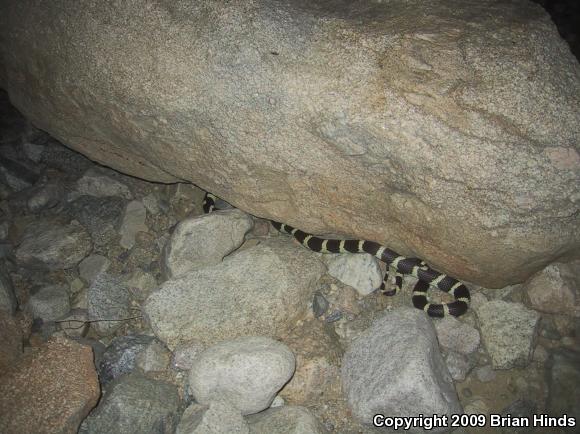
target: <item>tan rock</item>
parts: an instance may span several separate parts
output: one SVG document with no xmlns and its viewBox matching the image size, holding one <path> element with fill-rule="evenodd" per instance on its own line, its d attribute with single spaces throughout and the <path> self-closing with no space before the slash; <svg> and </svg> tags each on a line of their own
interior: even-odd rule
<svg viewBox="0 0 580 434">
<path fill-rule="evenodd" d="M 137 0 L 103 8 L 101 0 L 39 2 L 31 0 L 7 0 L 0 16 L 0 83 L 15 104 L 33 123 L 94 160 L 135 176 L 163 182 L 191 181 L 255 216 L 278 220 L 313 233 L 333 233 L 381 242 L 402 254 L 420 257 L 436 268 L 490 289 L 521 282 L 560 256 L 580 256 L 580 66 L 543 8 L 526 0 L 496 0 L 286 1 L 233 2 L 206 0 L 187 2 Z"/>
<path fill-rule="evenodd" d="M 93 356 L 91 348 L 63 338 L 57 338 L 51 340 L 44 346 L 33 352 L 23 359 L 0 379 L 0 431 L 4 434 L 20 434 L 24 432 L 39 434 L 76 433 L 81 422 L 96 404 L 100 394 L 98 379 L 93 363 Z"/>
</svg>

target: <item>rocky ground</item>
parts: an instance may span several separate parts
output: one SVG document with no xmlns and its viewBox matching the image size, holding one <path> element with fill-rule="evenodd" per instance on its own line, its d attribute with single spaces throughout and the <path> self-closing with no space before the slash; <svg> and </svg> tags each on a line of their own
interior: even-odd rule
<svg viewBox="0 0 580 434">
<path fill-rule="evenodd" d="M 203 191 L 190 184 L 155 184 L 127 176 L 93 163 L 27 123 L 0 93 L 0 431 L 6 433 L 35 432 L 211 433 L 232 432 L 275 433 L 374 432 L 368 425 L 377 411 L 387 415 L 454 414 L 462 413 L 486 416 L 487 428 L 463 427 L 455 432 L 499 432 L 489 427 L 490 413 L 527 417 L 537 414 L 580 417 L 580 268 L 580 262 L 552 264 L 525 283 L 495 290 L 471 286 L 473 303 L 469 313 L 459 319 L 432 320 L 409 306 L 412 283 L 406 280 L 403 293 L 389 299 L 371 291 L 381 283 L 381 265 L 367 255 L 320 255 L 307 251 L 270 227 L 268 222 L 233 209 L 202 215 Z M 509 428 L 504 432 L 534 432 Z"/>
</svg>

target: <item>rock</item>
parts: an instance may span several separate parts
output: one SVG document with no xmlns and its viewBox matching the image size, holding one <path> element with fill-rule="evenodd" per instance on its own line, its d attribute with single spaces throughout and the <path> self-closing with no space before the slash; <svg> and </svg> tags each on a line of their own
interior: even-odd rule
<svg viewBox="0 0 580 434">
<path fill-rule="evenodd" d="M 531 278 L 525 285 L 525 291 L 531 307 L 536 310 L 549 313 L 568 315 L 580 318 L 580 261 L 568 264 L 564 263 L 555 263 L 548 266 Z"/>
<path fill-rule="evenodd" d="M 476 312 L 483 342 L 491 358 L 493 369 L 509 369 L 513 367 L 525 367 L 530 362 L 539 329 L 540 316 L 537 312 L 528 309 L 520 303 L 513 303 L 500 300 L 492 300 L 476 308 Z"/>
<path fill-rule="evenodd" d="M 45 146 L 45 150 L 42 154 L 41 163 L 53 168 L 70 174 L 76 177 L 80 177 L 83 173 L 91 167 L 94 167 L 94 163 L 81 154 L 65 146 L 56 139 L 46 134 L 46 136 L 42 138 L 40 142 Z"/>
<path fill-rule="evenodd" d="M 161 358 L 165 359 L 165 364 L 158 370 L 162 370 L 168 365 L 169 357 L 167 350 L 154 337 L 145 335 L 128 335 L 115 338 L 107 348 L 102 357 L 98 371 L 101 384 L 106 384 L 120 376 L 134 371 L 141 361 L 141 367 L 143 367 L 143 362 L 146 361 L 145 367 L 149 369 L 141 369 L 142 374 L 150 371 L 151 361 L 159 367 L 159 362 L 154 361 Z"/>
<path fill-rule="evenodd" d="M 26 309 L 32 314 L 33 318 L 39 318 L 45 321 L 51 321 L 56 320 L 67 314 L 70 309 L 70 304 L 69 295 L 66 289 L 58 285 L 50 285 L 41 288 L 36 292 L 32 294 L 26 305 Z"/>
<path fill-rule="evenodd" d="M 113 334 L 126 320 L 132 316 L 129 306 L 130 299 L 128 290 L 126 286 L 118 277 L 104 273 L 100 273 L 90 286 L 88 290 L 88 306 L 89 320 L 93 321 L 90 326 L 100 335 L 105 336 Z"/>
<path fill-rule="evenodd" d="M 59 204 L 62 200 L 64 196 L 64 190 L 63 185 L 57 182 L 50 182 L 38 187 L 31 197 L 27 201 L 27 207 L 32 212 L 37 212 L 41 210 L 51 208 Z"/>
<path fill-rule="evenodd" d="M 272 239 L 231 255 L 219 264 L 186 273 L 175 279 L 166 282 L 148 298 L 143 308 L 156 335 L 171 349 L 196 337 L 203 345 L 238 336 L 257 335 L 277 336 L 291 326 L 307 312 L 309 303 L 318 281 L 325 271 L 324 265 L 318 261 L 313 253 L 284 239 Z"/>
<path fill-rule="evenodd" d="M 577 385 L 580 384 L 580 353 L 564 349 L 555 351 L 549 361 L 548 376 L 548 384 L 549 390 L 547 402 L 547 411 L 550 416 L 557 416 L 566 415 L 570 417 L 574 417 L 576 421 L 580 421 L 580 390 Z"/>
<path fill-rule="evenodd" d="M 424 313 L 412 308 L 398 308 L 375 320 L 369 328 L 355 339 L 343 357 L 342 374 L 343 389 L 353 416 L 365 425 L 372 424 L 373 416 L 378 413 L 391 416 L 417 416 L 421 414 L 431 414 L 448 415 L 462 412 L 449 372 L 438 349 L 436 334 L 431 322 Z M 423 432 L 418 428 L 410 428 L 410 433 Z M 433 432 L 446 431 L 439 428 L 433 428 Z"/>
<path fill-rule="evenodd" d="M 81 422 L 96 404 L 99 398 L 99 385 L 93 363 L 92 352 L 90 348 L 63 338 L 56 338 L 26 357 L 16 366 L 0 378 L 0 432 L 8 434 L 25 432 L 44 433 L 76 433 Z"/>
<path fill-rule="evenodd" d="M 133 298 L 139 302 L 145 301 L 153 290 L 158 288 L 157 282 L 155 278 L 152 274 L 146 272 L 140 269 L 135 269 L 126 282 L 130 293 Z"/>
<path fill-rule="evenodd" d="M 194 340 L 189 342 L 182 344 L 178 346 L 174 349 L 173 354 L 172 363 L 175 368 L 189 371 L 193 365 L 196 358 L 202 353 L 205 348 L 206 347 L 197 341 Z"/>
<path fill-rule="evenodd" d="M 291 349 L 296 358 L 296 370 L 292 378 L 277 395 L 293 403 L 310 403 L 321 399 L 325 401 L 331 399 L 332 396 L 342 396 L 340 381 L 340 361 L 343 353 L 342 348 L 337 338 L 332 336 L 321 321 L 308 321 L 293 329 L 289 334 L 282 337 L 282 341 Z"/>
<path fill-rule="evenodd" d="M 445 360 L 448 369 L 450 374 L 454 381 L 463 381 L 473 366 L 473 364 L 465 355 L 452 351 L 446 355 Z"/>
<path fill-rule="evenodd" d="M 436 330 L 439 343 L 442 348 L 466 355 L 474 353 L 478 348 L 480 344 L 480 333 L 476 328 L 451 316 L 448 316 L 433 322 Z"/>
<path fill-rule="evenodd" d="M 4 311 L 0 311 L 0 376 L 4 374 L 10 367 L 14 366 L 23 353 L 23 339 L 22 332 L 15 318 Z"/>
<path fill-rule="evenodd" d="M 249 433 L 249 428 L 238 409 L 226 400 L 217 399 L 212 401 L 206 406 L 195 404 L 190 405 L 185 411 L 176 430 L 176 434 L 225 434 L 236 433 L 245 434 Z"/>
<path fill-rule="evenodd" d="M 44 144 L 36 143 L 28 141 L 25 141 L 22 145 L 23 150 L 27 157 L 32 161 L 36 163 L 40 163 L 42 159 L 42 156 L 46 149 L 46 147 Z"/>
<path fill-rule="evenodd" d="M 0 312 L 6 312 L 12 314 L 14 313 L 17 307 L 17 300 L 14 291 L 11 279 L 3 263 L 0 261 Z"/>
<path fill-rule="evenodd" d="M 77 191 L 82 195 L 86 195 L 100 197 L 112 196 L 127 199 L 131 199 L 132 195 L 128 187 L 124 184 L 108 176 L 98 169 L 90 168 L 77 182 Z"/>
<path fill-rule="evenodd" d="M 152 380 L 136 374 L 128 374 L 117 379 L 107 387 L 107 392 L 100 401 L 98 406 L 83 423 L 78 434 L 108 434 L 112 433 L 137 434 L 170 434 L 174 432 L 179 418 L 179 407 L 180 403 L 177 388 L 173 385 L 160 381 Z"/>
<path fill-rule="evenodd" d="M 477 379 L 481 382 L 488 382 L 492 381 L 496 378 L 496 374 L 491 365 L 486 365 L 481 367 L 480 367 L 475 370 L 475 375 Z"/>
<path fill-rule="evenodd" d="M 100 7 L 100 1 L 71 5 L 63 0 L 42 4 L 29 0 L 9 0 L 0 21 L 3 82 L 13 103 L 34 123 L 92 159 L 135 176 L 162 182 L 192 181 L 250 213 L 287 223 L 313 233 L 334 233 L 379 241 L 399 252 L 417 256 L 457 277 L 491 288 L 522 281 L 557 257 L 578 255 L 580 242 L 578 207 L 579 196 L 580 67 L 543 8 L 526 0 L 469 2 L 440 0 L 345 2 L 232 2 L 160 3 L 151 11 L 142 0 L 111 9 Z"/>
<path fill-rule="evenodd" d="M 220 263 L 224 257 L 240 247 L 244 240 L 244 236 L 253 226 L 253 219 L 242 211 L 234 209 L 214 212 L 209 214 L 183 220 L 177 225 L 169 241 L 164 250 L 163 261 L 165 273 L 170 279 L 188 271 L 195 270 Z"/>
<path fill-rule="evenodd" d="M 90 284 L 93 282 L 100 273 L 107 271 L 111 263 L 109 259 L 101 255 L 96 254 L 86 257 L 79 265 L 79 273 L 81 278 L 86 282 Z"/>
<path fill-rule="evenodd" d="M 135 200 L 127 204 L 119 232 L 121 236 L 120 242 L 121 248 L 130 249 L 135 243 L 135 237 L 138 232 L 147 232 L 148 228 L 145 223 L 146 215 L 146 210 L 142 202 Z"/>
<path fill-rule="evenodd" d="M 255 434 L 269 433 L 270 434 L 323 434 L 327 432 L 325 428 L 321 425 L 307 408 L 299 406 L 284 406 L 276 408 L 272 408 L 258 414 L 252 415 L 247 418 L 250 429 L 250 433 Z"/>
<path fill-rule="evenodd" d="M 363 295 L 367 295 L 379 288 L 383 279 L 383 274 L 381 271 L 378 260 L 370 254 L 341 254 L 339 255 L 324 255 L 323 258 L 328 267 L 328 273 L 342 282 L 356 289 L 359 294 Z"/>
<path fill-rule="evenodd" d="M 215 399 L 226 398 L 244 414 L 256 413 L 265 409 L 271 404 L 276 394 L 291 377 L 295 368 L 295 359 L 291 351 L 284 345 L 271 339 L 263 337 L 243 337 L 233 340 L 219 343 L 202 352 L 194 361 L 189 374 L 189 387 L 197 403 L 206 404 Z"/>
<path fill-rule="evenodd" d="M 126 200 L 118 197 L 94 197 L 85 195 L 80 197 L 69 203 L 68 207 L 69 213 L 83 225 L 87 228 L 96 246 L 105 246 L 114 241 L 118 236 L 118 230 L 121 224 L 123 212 Z"/>
<path fill-rule="evenodd" d="M 65 315 L 59 319 L 58 323 L 61 329 L 68 337 L 75 338 L 84 337 L 87 333 L 89 328 L 88 317 L 88 313 L 87 309 L 75 308 Z"/>
<path fill-rule="evenodd" d="M 74 267 L 89 254 L 92 248 L 91 238 L 83 226 L 73 223 L 66 225 L 57 222 L 42 220 L 28 226 L 25 230 L 21 242 L 16 251 L 16 258 L 20 264 L 26 267 L 49 269 L 50 270 L 69 269 Z"/>
<path fill-rule="evenodd" d="M 19 161 L 0 155 L 0 180 L 3 180 L 13 191 L 21 191 L 30 187 L 35 184 L 39 177 L 35 170 L 29 165 Z"/>
</svg>

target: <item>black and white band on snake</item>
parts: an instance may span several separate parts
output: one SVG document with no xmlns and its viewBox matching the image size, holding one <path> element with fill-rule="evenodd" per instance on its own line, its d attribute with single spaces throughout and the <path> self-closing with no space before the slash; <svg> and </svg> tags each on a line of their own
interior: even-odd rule
<svg viewBox="0 0 580 434">
<path fill-rule="evenodd" d="M 388 266 L 387 271 L 380 288 L 382 293 L 389 296 L 394 295 L 402 288 L 402 275 L 409 275 L 414 277 L 418 280 L 413 290 L 412 302 L 415 307 L 424 311 L 431 317 L 459 316 L 465 313 L 468 309 L 470 298 L 469 290 L 463 283 L 452 277 L 434 270 L 418 258 L 409 258 L 402 256 L 390 249 L 375 242 L 363 240 L 330 239 L 322 238 L 307 233 L 280 222 L 271 221 L 272 225 L 281 232 L 291 235 L 304 246 L 315 252 L 328 253 L 368 253 L 382 261 Z M 450 294 L 454 297 L 454 301 L 447 303 L 430 303 L 427 294 L 430 286 Z M 204 199 L 203 206 L 204 212 L 208 213 L 217 209 L 215 205 L 217 197 L 208 192 Z M 388 291 L 389 283 L 388 268 L 396 270 L 394 289 Z"/>
</svg>

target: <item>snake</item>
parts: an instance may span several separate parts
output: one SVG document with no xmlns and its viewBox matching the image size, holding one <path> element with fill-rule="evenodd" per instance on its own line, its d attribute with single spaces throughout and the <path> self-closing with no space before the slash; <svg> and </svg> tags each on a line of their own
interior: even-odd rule
<svg viewBox="0 0 580 434">
<path fill-rule="evenodd" d="M 314 252 L 325 253 L 368 253 L 386 264 L 386 271 L 378 291 L 387 296 L 393 296 L 401 290 L 404 276 L 411 276 L 417 279 L 412 295 L 413 306 L 423 311 L 430 317 L 439 318 L 450 316 L 459 317 L 469 310 L 470 294 L 468 289 L 464 283 L 446 274 L 436 271 L 419 258 L 403 256 L 385 246 L 373 241 L 354 239 L 336 239 L 322 238 L 280 222 L 269 220 L 274 228 L 281 232 L 292 236 L 303 246 Z M 430 303 L 428 296 L 428 292 L 431 287 L 450 294 L 455 299 L 451 302 L 445 303 Z M 220 209 L 216 206 L 217 196 L 207 192 L 203 201 L 203 209 L 206 214 Z M 395 271 L 394 281 L 392 286 L 389 274 L 389 268 Z"/>
</svg>

